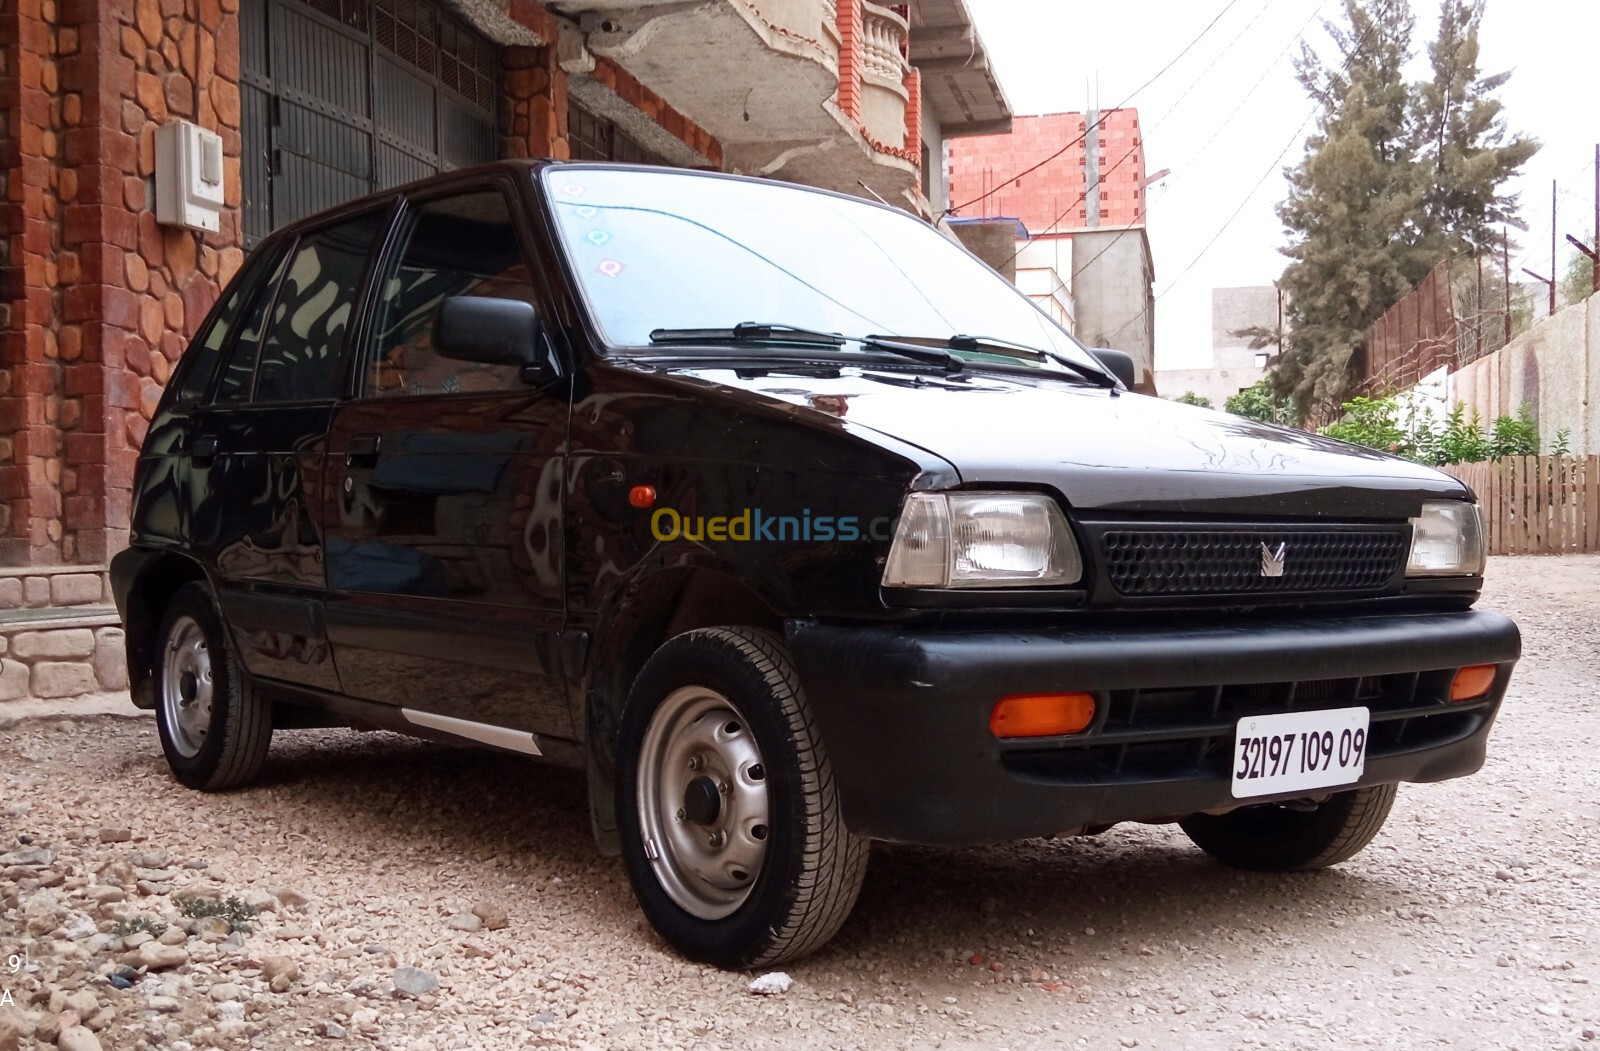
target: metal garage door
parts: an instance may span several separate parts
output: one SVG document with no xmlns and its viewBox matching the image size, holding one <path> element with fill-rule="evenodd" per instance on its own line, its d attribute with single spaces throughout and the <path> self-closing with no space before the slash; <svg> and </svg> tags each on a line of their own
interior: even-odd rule
<svg viewBox="0 0 1600 1051">
<path fill-rule="evenodd" d="M 244 225 L 247 246 L 278 225 L 369 192 L 446 170 L 495 159 L 500 154 L 495 111 L 500 80 L 498 47 L 429 0 L 261 0 L 240 4 Z"/>
</svg>

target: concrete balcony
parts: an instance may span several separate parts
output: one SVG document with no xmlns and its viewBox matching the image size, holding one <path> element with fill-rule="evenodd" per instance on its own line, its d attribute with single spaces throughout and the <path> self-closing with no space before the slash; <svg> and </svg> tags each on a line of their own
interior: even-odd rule
<svg viewBox="0 0 1600 1051">
<path fill-rule="evenodd" d="M 891 9 L 865 0 L 862 4 L 861 89 L 861 124 L 868 137 L 877 142 L 898 145 L 903 144 L 907 134 L 907 111 L 910 100 L 907 79 L 911 68 L 905 57 L 908 48 L 909 28 L 907 20 Z"/>
<path fill-rule="evenodd" d="M 604 20 L 601 28 L 587 35 L 586 50 L 612 59 L 663 99 L 718 138 L 726 149 L 742 145 L 805 139 L 819 140 L 837 135 L 838 127 L 824 106 L 837 93 L 839 81 L 839 42 L 832 3 L 821 0 L 719 0 L 692 4 L 644 0 L 571 0 L 560 7 L 568 15 L 591 11 Z"/>
<path fill-rule="evenodd" d="M 907 142 L 914 102 L 908 81 L 909 26 L 902 14 L 868 0 L 710 0 L 694 3 L 653 0 L 568 0 L 561 8 L 569 16 L 591 11 L 595 24 L 579 39 L 564 33 L 563 64 L 571 74 L 582 76 L 585 55 L 607 57 L 719 140 L 728 170 L 776 177 L 865 196 L 877 195 L 905 207 L 916 207 L 919 147 Z"/>
</svg>

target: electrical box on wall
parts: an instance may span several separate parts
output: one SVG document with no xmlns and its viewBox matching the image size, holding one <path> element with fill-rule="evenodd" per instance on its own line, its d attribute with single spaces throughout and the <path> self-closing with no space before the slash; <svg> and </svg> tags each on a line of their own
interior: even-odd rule
<svg viewBox="0 0 1600 1051">
<path fill-rule="evenodd" d="M 222 142 L 218 134 L 186 121 L 174 121 L 157 129 L 155 135 L 156 216 L 158 223 L 217 232 L 224 199 Z"/>
</svg>

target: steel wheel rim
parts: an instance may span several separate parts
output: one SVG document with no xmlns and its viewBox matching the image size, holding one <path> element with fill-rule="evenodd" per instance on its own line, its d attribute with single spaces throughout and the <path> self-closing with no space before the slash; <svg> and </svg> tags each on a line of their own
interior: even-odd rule
<svg viewBox="0 0 1600 1051">
<path fill-rule="evenodd" d="M 198 622 L 188 615 L 182 615 L 173 621 L 164 647 L 161 683 L 161 707 L 173 749 L 186 758 L 194 758 L 203 746 L 211 727 L 214 693 L 211 659 L 205 634 Z"/>
<path fill-rule="evenodd" d="M 679 907 L 701 920 L 718 920 L 732 914 L 748 899 L 765 861 L 770 834 L 767 772 L 752 730 L 738 709 L 724 696 L 705 687 L 690 686 L 673 691 L 657 708 L 646 734 L 639 760 L 637 802 L 645 853 L 660 886 Z"/>
</svg>

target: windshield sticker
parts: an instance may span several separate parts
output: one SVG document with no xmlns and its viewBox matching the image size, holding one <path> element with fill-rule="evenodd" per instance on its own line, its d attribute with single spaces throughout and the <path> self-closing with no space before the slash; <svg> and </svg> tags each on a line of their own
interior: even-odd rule
<svg viewBox="0 0 1600 1051">
<path fill-rule="evenodd" d="M 599 214 L 599 210 L 592 206 L 585 205 L 576 207 L 574 211 L 577 216 L 586 220 L 595 218 Z"/>
<path fill-rule="evenodd" d="M 601 262 L 596 268 L 596 272 L 604 276 L 614 278 L 619 276 L 625 270 L 625 264 L 612 259 L 608 259 Z"/>
<path fill-rule="evenodd" d="M 613 238 L 607 231 L 599 229 L 594 229 L 585 235 L 585 240 L 597 247 L 603 247 Z"/>
<path fill-rule="evenodd" d="M 567 183 L 561 188 L 561 192 L 566 196 L 579 197 L 583 196 L 586 191 L 584 185 L 577 183 Z"/>
</svg>

